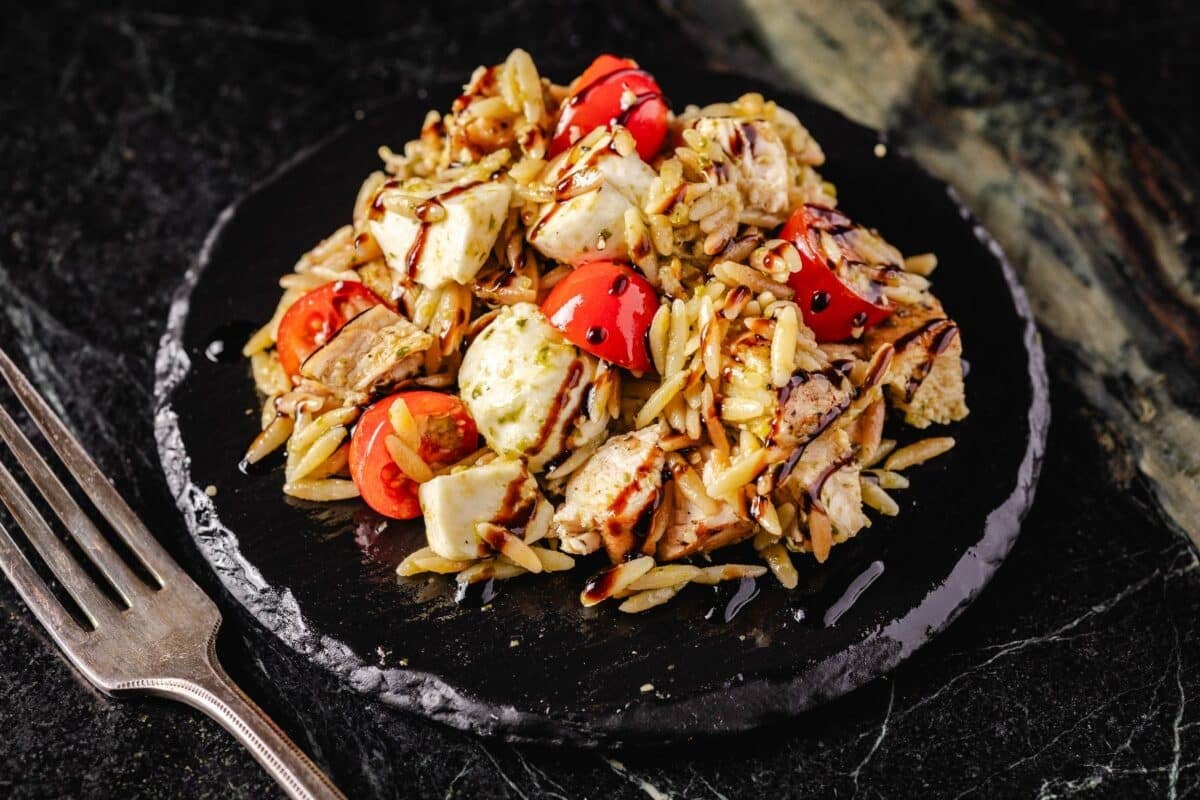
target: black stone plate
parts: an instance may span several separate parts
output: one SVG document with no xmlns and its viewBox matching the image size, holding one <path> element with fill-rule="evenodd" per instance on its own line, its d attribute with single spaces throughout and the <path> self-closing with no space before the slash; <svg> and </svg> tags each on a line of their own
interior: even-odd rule
<svg viewBox="0 0 1200 800">
<path fill-rule="evenodd" d="M 401 143 L 417 132 L 427 107 L 447 108 L 457 89 L 449 86 L 374 111 L 292 161 L 221 215 L 179 293 L 159 355 L 157 434 L 162 464 L 197 544 L 229 590 L 267 629 L 368 697 L 471 731 L 519 740 L 582 745 L 664 742 L 749 729 L 811 708 L 883 674 L 948 625 L 981 590 L 1012 546 L 1036 484 L 1049 416 L 1043 357 L 1024 293 L 994 243 L 945 188 L 900 155 L 874 156 L 877 135 L 810 101 L 778 92 L 772 94 L 797 113 L 827 150 L 826 177 L 836 183 L 846 211 L 881 230 L 905 252 L 937 252 L 936 291 L 959 324 L 972 368 L 966 384 L 971 417 L 945 431 L 959 442 L 947 456 L 911 472 L 912 488 L 895 494 L 902 511 L 835 549 L 825 566 L 799 557 L 800 588 L 787 593 L 769 576 L 755 584 L 688 588 L 667 606 L 630 618 L 610 604 L 583 610 L 576 599 L 592 563 L 570 573 L 506 581 L 487 607 L 455 604 L 451 578 L 397 579 L 393 568 L 424 540 L 420 524 L 388 524 L 356 502 L 317 506 L 282 496 L 282 464 L 242 474 L 236 464 L 258 428 L 258 405 L 247 365 L 236 352 L 252 328 L 269 317 L 279 294 L 277 280 L 307 248 L 348 219 L 359 181 L 377 165 L 376 146 Z M 706 74 L 663 82 L 677 104 L 713 102 L 765 87 L 746 79 Z M 753 554 L 738 548 L 720 553 L 722 560 L 744 560 Z"/>
</svg>

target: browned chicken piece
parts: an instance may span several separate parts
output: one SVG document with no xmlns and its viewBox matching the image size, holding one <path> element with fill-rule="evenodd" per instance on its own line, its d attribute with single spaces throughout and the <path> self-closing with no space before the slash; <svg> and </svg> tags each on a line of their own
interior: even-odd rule
<svg viewBox="0 0 1200 800">
<path fill-rule="evenodd" d="M 848 379 L 835 369 L 831 368 L 818 372 L 799 372 L 779 391 L 778 405 L 769 440 L 770 444 L 788 453 L 807 442 L 831 426 L 850 405 L 855 398 L 856 392 Z"/>
<path fill-rule="evenodd" d="M 870 523 L 862 510 L 861 488 L 859 483 L 860 467 L 849 434 L 839 427 L 829 429 L 795 453 L 794 457 L 784 464 L 776 491 L 779 501 L 793 503 L 797 509 L 799 528 L 792 542 L 802 550 L 813 552 L 819 561 L 824 561 L 832 545 L 846 541 Z"/>
<path fill-rule="evenodd" d="M 890 318 L 865 333 L 864 342 L 869 351 L 887 343 L 894 345 L 895 354 L 885 380 L 885 387 L 892 404 L 904 413 L 906 423 L 918 428 L 927 428 L 931 423 L 944 424 L 963 419 L 968 413 L 965 397 L 961 357 L 962 343 L 957 324 L 946 316 L 939 302 L 931 296 L 922 304 L 899 306 Z"/>
<path fill-rule="evenodd" d="M 855 397 L 855 387 L 837 367 L 822 363 L 823 368 L 812 372 L 798 371 L 782 388 L 776 389 L 769 382 L 771 350 L 770 339 L 753 332 L 746 332 L 723 345 L 727 356 L 721 383 L 721 415 L 726 424 L 748 430 L 767 442 L 773 452 L 772 461 L 776 461 L 824 430 L 846 410 Z M 748 403 L 763 410 L 760 415 L 748 418 L 740 409 Z"/>
<path fill-rule="evenodd" d="M 663 434 L 661 427 L 655 426 L 608 439 L 568 481 L 565 490 L 565 500 L 554 515 L 552 529 L 559 538 L 563 551 L 582 555 L 596 550 L 602 544 L 613 563 L 635 550 L 652 554 L 654 542 L 650 540 L 651 522 L 662 496 L 662 477 L 665 455 L 659 444 Z"/>
<path fill-rule="evenodd" d="M 660 562 L 674 561 L 700 552 L 710 552 L 746 539 L 753 534 L 753 522 L 738 517 L 732 506 L 721 502 L 718 514 L 712 515 L 689 503 L 677 490 L 674 495 L 676 502 L 674 515 L 657 547 L 657 557 Z"/>
<path fill-rule="evenodd" d="M 301 376 L 315 381 L 341 395 L 362 399 L 416 374 L 424 362 L 424 352 L 435 343 L 434 337 L 383 305 L 376 305 L 351 320 L 324 345 L 309 356 L 301 366 Z"/>
<path fill-rule="evenodd" d="M 753 523 L 739 514 L 731 504 L 705 495 L 698 498 L 692 497 L 680 487 L 680 469 L 676 468 L 676 477 L 669 486 L 673 507 L 656 550 L 658 560 L 662 562 L 680 559 L 697 553 L 708 552 L 736 543 L 751 536 L 754 531 Z M 697 479 L 689 482 L 695 491 L 703 493 L 703 484 Z"/>
</svg>

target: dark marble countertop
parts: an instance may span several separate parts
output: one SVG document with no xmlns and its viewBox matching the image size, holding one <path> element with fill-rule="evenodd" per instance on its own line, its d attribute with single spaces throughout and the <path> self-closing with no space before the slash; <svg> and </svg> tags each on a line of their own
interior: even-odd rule
<svg viewBox="0 0 1200 800">
<path fill-rule="evenodd" d="M 1181 0 L 1159 0 L 1127 10 L 1103 0 L 1071 0 L 1043 13 L 1032 2 L 852 2 L 630 3 L 450 3 L 370 12 L 328 3 L 276 12 L 252 2 L 233 15 L 193 16 L 122 6 L 51 2 L 6 12 L 0 49 L 0 344 L 23 364 L 163 542 L 221 603 L 227 621 L 218 651 L 232 674 L 352 797 L 636 798 L 1074 796 L 1188 796 L 1200 787 L 1200 573 L 1194 541 L 1200 534 L 1200 367 L 1197 237 L 1197 13 Z M 1016 547 L 982 597 L 943 635 L 885 678 L 783 726 L 722 742 L 615 754 L 561 751 L 484 741 L 367 704 L 269 637 L 227 597 L 190 544 L 158 468 L 152 432 L 153 357 L 171 293 L 220 210 L 276 165 L 353 115 L 413 86 L 497 60 L 518 44 L 560 77 L 601 49 L 635 54 L 645 62 L 706 61 L 790 83 L 862 121 L 889 129 L 930 170 L 951 183 L 1005 245 L 1030 291 L 1049 355 L 1054 415 L 1039 496 Z M 188 709 L 150 700 L 116 701 L 99 696 L 70 670 L 6 582 L 0 587 L 0 795 L 19 797 L 270 797 L 279 793 L 245 753 L 214 724 Z"/>
</svg>

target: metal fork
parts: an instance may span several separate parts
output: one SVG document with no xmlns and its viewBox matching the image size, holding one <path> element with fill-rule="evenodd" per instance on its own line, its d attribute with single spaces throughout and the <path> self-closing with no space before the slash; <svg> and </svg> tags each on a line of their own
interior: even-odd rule
<svg viewBox="0 0 1200 800">
<path fill-rule="evenodd" d="M 0 567 L 74 666 L 104 694 L 119 695 L 142 692 L 184 702 L 213 718 L 237 738 L 292 798 L 314 799 L 344 798 L 340 791 L 276 725 L 233 682 L 218 663 L 214 648 L 221 617 L 217 607 L 157 542 L 64 425 L 1 349 L 0 372 L 69 472 L 157 585 L 142 580 L 103 536 L 1 405 L 0 435 L 64 526 L 123 602 L 117 605 L 92 579 L 50 527 L 8 469 L 0 462 L 0 498 L 47 566 L 86 617 L 91 629 L 79 623 L 58 601 L 1 524 L 0 529 Z"/>
</svg>

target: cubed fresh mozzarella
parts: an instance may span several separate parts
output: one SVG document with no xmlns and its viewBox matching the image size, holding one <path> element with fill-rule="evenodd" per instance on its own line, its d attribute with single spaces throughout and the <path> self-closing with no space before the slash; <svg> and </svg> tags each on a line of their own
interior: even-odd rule
<svg viewBox="0 0 1200 800">
<path fill-rule="evenodd" d="M 635 152 L 622 156 L 612 145 L 612 132 L 604 132 L 600 137 L 588 136 L 560 155 L 548 165 L 540 181 L 555 189 L 555 199 L 542 206 L 528 233 L 528 241 L 546 257 L 573 265 L 589 258 L 628 258 L 629 248 L 625 233 L 625 211 L 631 208 L 640 208 L 656 174 Z"/>
<path fill-rule="evenodd" d="M 420 485 L 418 494 L 424 518 L 428 545 L 436 554 L 449 559 L 472 559 L 486 556 L 490 550 L 476 534 L 476 525 L 489 523 L 520 532 L 537 528 L 544 530 L 549 521 L 549 505 L 542 496 L 535 480 L 521 461 L 514 459 L 498 459 L 489 463 L 470 467 L 434 478 Z"/>
<path fill-rule="evenodd" d="M 422 198 L 444 210 L 444 216 L 436 221 L 426 222 L 386 209 L 370 221 L 370 229 L 391 268 L 429 288 L 437 288 L 450 283 L 469 284 L 487 258 L 508 215 L 511 189 L 507 182 L 493 181 L 459 189 L 423 190 L 416 184 L 406 187 L 383 189 Z"/>
<path fill-rule="evenodd" d="M 605 412 L 585 408 L 585 394 L 600 373 L 597 360 L 579 350 L 550 326 L 538 307 L 526 302 L 504 307 L 498 316 L 476 337 L 464 355 L 458 376 L 461 396 L 489 447 L 502 455 L 527 458 L 531 471 L 541 472 L 551 460 L 567 452 L 591 447 L 605 434 L 604 419 L 592 419 Z"/>
</svg>

